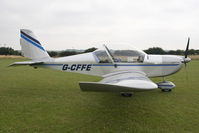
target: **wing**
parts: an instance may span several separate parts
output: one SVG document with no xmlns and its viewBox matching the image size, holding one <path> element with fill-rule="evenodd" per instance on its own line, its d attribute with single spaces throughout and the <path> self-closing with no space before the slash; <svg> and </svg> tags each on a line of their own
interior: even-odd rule
<svg viewBox="0 0 199 133">
<path fill-rule="evenodd" d="M 152 90 L 158 88 L 158 86 L 147 77 L 145 73 L 139 72 L 133 72 L 125 71 L 127 72 L 112 73 L 108 75 L 106 75 L 104 79 L 98 82 L 80 82 L 79 84 L 82 91 L 108 91 L 127 92 L 144 91 L 148 90 Z"/>
</svg>

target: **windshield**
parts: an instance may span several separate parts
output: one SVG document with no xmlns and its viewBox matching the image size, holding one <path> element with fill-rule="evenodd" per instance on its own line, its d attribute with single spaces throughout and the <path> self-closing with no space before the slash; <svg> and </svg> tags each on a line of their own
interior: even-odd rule
<svg viewBox="0 0 199 133">
<path fill-rule="evenodd" d="M 135 63 L 137 62 L 142 63 L 144 60 L 144 56 L 145 58 L 146 53 L 142 52 L 144 51 L 137 50 L 134 48 L 130 47 L 126 47 L 118 48 L 114 46 L 115 47 L 110 47 L 107 45 L 106 47 L 105 45 L 103 49 L 99 49 L 94 52 L 94 56 L 95 56 L 97 61 L 100 63 L 111 63 L 112 61 L 116 63 L 118 62 L 119 64 L 119 62 L 124 63 Z"/>
<path fill-rule="evenodd" d="M 104 50 L 97 50 L 94 52 L 94 56 L 97 62 L 100 63 L 111 63 L 111 60 L 108 55 L 106 51 Z"/>
</svg>

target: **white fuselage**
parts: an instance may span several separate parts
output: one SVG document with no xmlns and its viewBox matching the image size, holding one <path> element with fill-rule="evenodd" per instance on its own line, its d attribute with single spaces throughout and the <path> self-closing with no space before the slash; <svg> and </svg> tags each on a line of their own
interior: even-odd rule
<svg viewBox="0 0 199 133">
<path fill-rule="evenodd" d="M 59 70 L 67 72 L 73 72 L 97 76 L 103 76 L 114 72 L 123 71 L 136 71 L 143 72 L 149 77 L 165 76 L 173 74 L 180 70 L 182 68 L 183 62 L 182 64 L 183 57 L 179 56 L 171 55 L 146 55 L 143 62 L 141 63 L 98 63 L 93 53 L 84 53 L 86 54 L 82 54 L 64 57 L 58 58 L 51 58 L 51 60 L 40 65 L 34 65 L 34 67 L 44 67 L 46 68 Z"/>
</svg>

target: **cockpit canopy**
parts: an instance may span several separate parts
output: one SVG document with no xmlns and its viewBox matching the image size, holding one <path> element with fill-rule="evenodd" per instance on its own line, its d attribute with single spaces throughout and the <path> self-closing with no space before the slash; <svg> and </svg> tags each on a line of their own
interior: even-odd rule
<svg viewBox="0 0 199 133">
<path fill-rule="evenodd" d="M 94 51 L 94 55 L 97 62 L 100 63 L 131 63 L 142 63 L 146 54 L 145 52 L 138 50 L 137 50 L 134 48 L 127 46 L 129 47 L 126 47 L 122 45 L 122 47 L 118 48 L 114 46 L 115 47 L 111 47 L 104 45 L 103 47 L 98 49 L 99 50 Z"/>
</svg>

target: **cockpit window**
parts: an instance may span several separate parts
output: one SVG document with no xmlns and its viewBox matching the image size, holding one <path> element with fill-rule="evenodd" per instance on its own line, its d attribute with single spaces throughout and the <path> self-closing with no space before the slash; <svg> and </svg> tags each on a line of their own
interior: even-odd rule
<svg viewBox="0 0 199 133">
<path fill-rule="evenodd" d="M 111 63 L 111 59 L 108 57 L 108 55 L 105 50 L 97 50 L 94 52 L 94 56 L 97 62 L 100 63 Z"/>
<path fill-rule="evenodd" d="M 113 63 L 111 62 L 120 63 L 135 63 L 137 62 L 142 63 L 144 60 L 145 55 L 147 55 L 142 51 L 138 51 L 140 50 L 132 49 L 131 47 L 123 48 L 125 47 L 121 48 L 114 48 L 108 47 L 104 45 L 105 46 L 101 49 L 96 50 L 94 53 L 94 57 L 96 58 L 97 62 L 102 63 Z"/>
<path fill-rule="evenodd" d="M 112 54 L 114 58 L 114 61 L 117 62 L 131 63 L 136 62 L 143 62 L 144 60 L 145 54 L 142 53 L 138 51 L 134 50 L 110 50 L 110 51 Z"/>
</svg>

